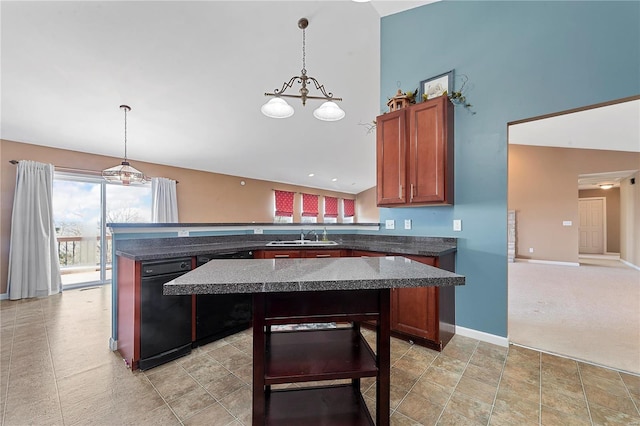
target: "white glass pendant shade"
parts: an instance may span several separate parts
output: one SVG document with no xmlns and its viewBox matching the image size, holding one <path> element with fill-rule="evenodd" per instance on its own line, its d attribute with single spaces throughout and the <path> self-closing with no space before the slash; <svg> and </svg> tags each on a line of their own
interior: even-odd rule
<svg viewBox="0 0 640 426">
<path fill-rule="evenodd" d="M 320 120 L 325 121 L 336 121 L 340 120 L 345 117 L 345 113 L 335 102 L 329 101 L 325 102 L 313 112 L 314 117 Z"/>
<path fill-rule="evenodd" d="M 291 117 L 294 113 L 294 109 L 283 99 L 279 97 L 274 97 L 261 107 L 261 112 L 266 116 L 272 118 L 286 118 Z"/>
<path fill-rule="evenodd" d="M 111 183 L 120 183 L 123 185 L 142 183 L 146 180 L 144 174 L 133 167 L 125 160 L 121 164 L 102 171 L 102 175 L 105 180 Z"/>
</svg>

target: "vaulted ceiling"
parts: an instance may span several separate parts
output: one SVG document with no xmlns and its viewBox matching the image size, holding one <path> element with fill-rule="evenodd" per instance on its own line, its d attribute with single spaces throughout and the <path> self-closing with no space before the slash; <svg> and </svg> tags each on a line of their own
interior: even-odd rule
<svg viewBox="0 0 640 426">
<path fill-rule="evenodd" d="M 353 193 L 375 186 L 375 136 L 365 126 L 387 107 L 381 104 L 379 92 L 380 46 L 380 16 L 425 4 L 431 1 L 375 1 L 367 3 L 343 1 L 166 1 L 143 1 L 1 2 L 2 46 L 1 138 L 10 140 L 117 157 L 124 155 L 124 116 L 118 105 L 128 104 L 132 109 L 128 116 L 128 156 L 132 163 L 142 161 Z M 296 26 L 300 17 L 307 17 L 310 23 L 306 33 L 306 70 L 331 92 L 345 100 L 340 104 L 347 116 L 339 122 L 320 122 L 311 115 L 320 101 L 308 101 L 305 107 L 296 99 L 289 100 L 296 113 L 288 119 L 270 119 L 260 114 L 260 106 L 269 99 L 264 97 L 302 70 L 302 31 Z"/>
</svg>

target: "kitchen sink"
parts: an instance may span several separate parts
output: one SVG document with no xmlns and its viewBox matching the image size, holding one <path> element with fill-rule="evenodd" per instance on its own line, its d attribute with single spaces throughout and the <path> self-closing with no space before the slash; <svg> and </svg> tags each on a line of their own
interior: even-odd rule
<svg viewBox="0 0 640 426">
<path fill-rule="evenodd" d="M 288 241 L 272 241 L 266 244 L 266 246 L 330 246 L 339 244 L 335 241 L 326 241 L 304 240 L 290 240 Z"/>
</svg>

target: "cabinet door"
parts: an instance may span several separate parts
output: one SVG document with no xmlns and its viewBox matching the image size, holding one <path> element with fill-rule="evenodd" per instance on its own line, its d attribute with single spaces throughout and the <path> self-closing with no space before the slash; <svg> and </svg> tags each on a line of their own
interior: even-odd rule
<svg viewBox="0 0 640 426">
<path fill-rule="evenodd" d="M 448 181 L 454 177 L 448 175 L 448 171 L 453 169 L 453 146 L 449 142 L 453 140 L 453 135 L 448 134 L 454 130 L 448 128 L 449 119 L 448 114 L 450 102 L 445 95 L 414 106 L 408 109 L 409 117 L 409 203 L 431 203 L 436 202 L 453 203 L 452 194 L 453 182 Z"/>
<path fill-rule="evenodd" d="M 376 118 L 377 166 L 377 205 L 383 205 L 406 204 L 406 116 L 404 109 L 385 114 Z"/>
<path fill-rule="evenodd" d="M 409 165 L 409 184 L 408 193 L 409 203 L 432 203 L 437 202 L 453 204 L 453 155 L 452 134 L 449 130 L 449 125 L 453 123 L 453 114 L 448 114 L 448 109 L 451 104 L 446 96 L 442 96 L 419 104 L 407 109 L 409 124 Z"/>
<path fill-rule="evenodd" d="M 391 296 L 391 328 L 392 330 L 423 338 L 437 342 L 438 338 L 438 329 L 437 310 L 436 301 L 438 300 L 437 293 L 437 287 L 420 287 L 418 288 L 407 288 L 393 289 Z"/>
<path fill-rule="evenodd" d="M 423 338 L 437 342 L 439 328 L 437 302 L 438 300 L 438 287 L 420 287 L 418 288 L 407 288 L 393 289 L 391 296 L 391 328 L 392 330 Z M 416 256 L 404 255 L 408 258 L 435 267 L 436 259 L 432 257 Z"/>
</svg>

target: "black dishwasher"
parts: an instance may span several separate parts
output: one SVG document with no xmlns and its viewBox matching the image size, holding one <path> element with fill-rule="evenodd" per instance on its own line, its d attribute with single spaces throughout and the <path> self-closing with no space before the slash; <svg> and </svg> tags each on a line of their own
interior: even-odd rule
<svg viewBox="0 0 640 426">
<path fill-rule="evenodd" d="M 211 295 L 201 294 L 196 296 L 196 338 L 193 347 L 207 344 L 251 327 L 252 317 L 252 294 L 219 294 Z M 196 256 L 196 266 L 200 266 L 214 259 L 252 259 L 254 254 L 250 251 L 238 251 L 234 252 L 220 253 Z"/>
<path fill-rule="evenodd" d="M 142 262 L 141 283 L 140 353 L 139 368 L 143 370 L 151 368 L 185 355 L 191 352 L 192 322 L 192 296 L 163 296 L 163 285 L 191 270 L 191 258 L 183 258 L 167 260 Z"/>
</svg>

